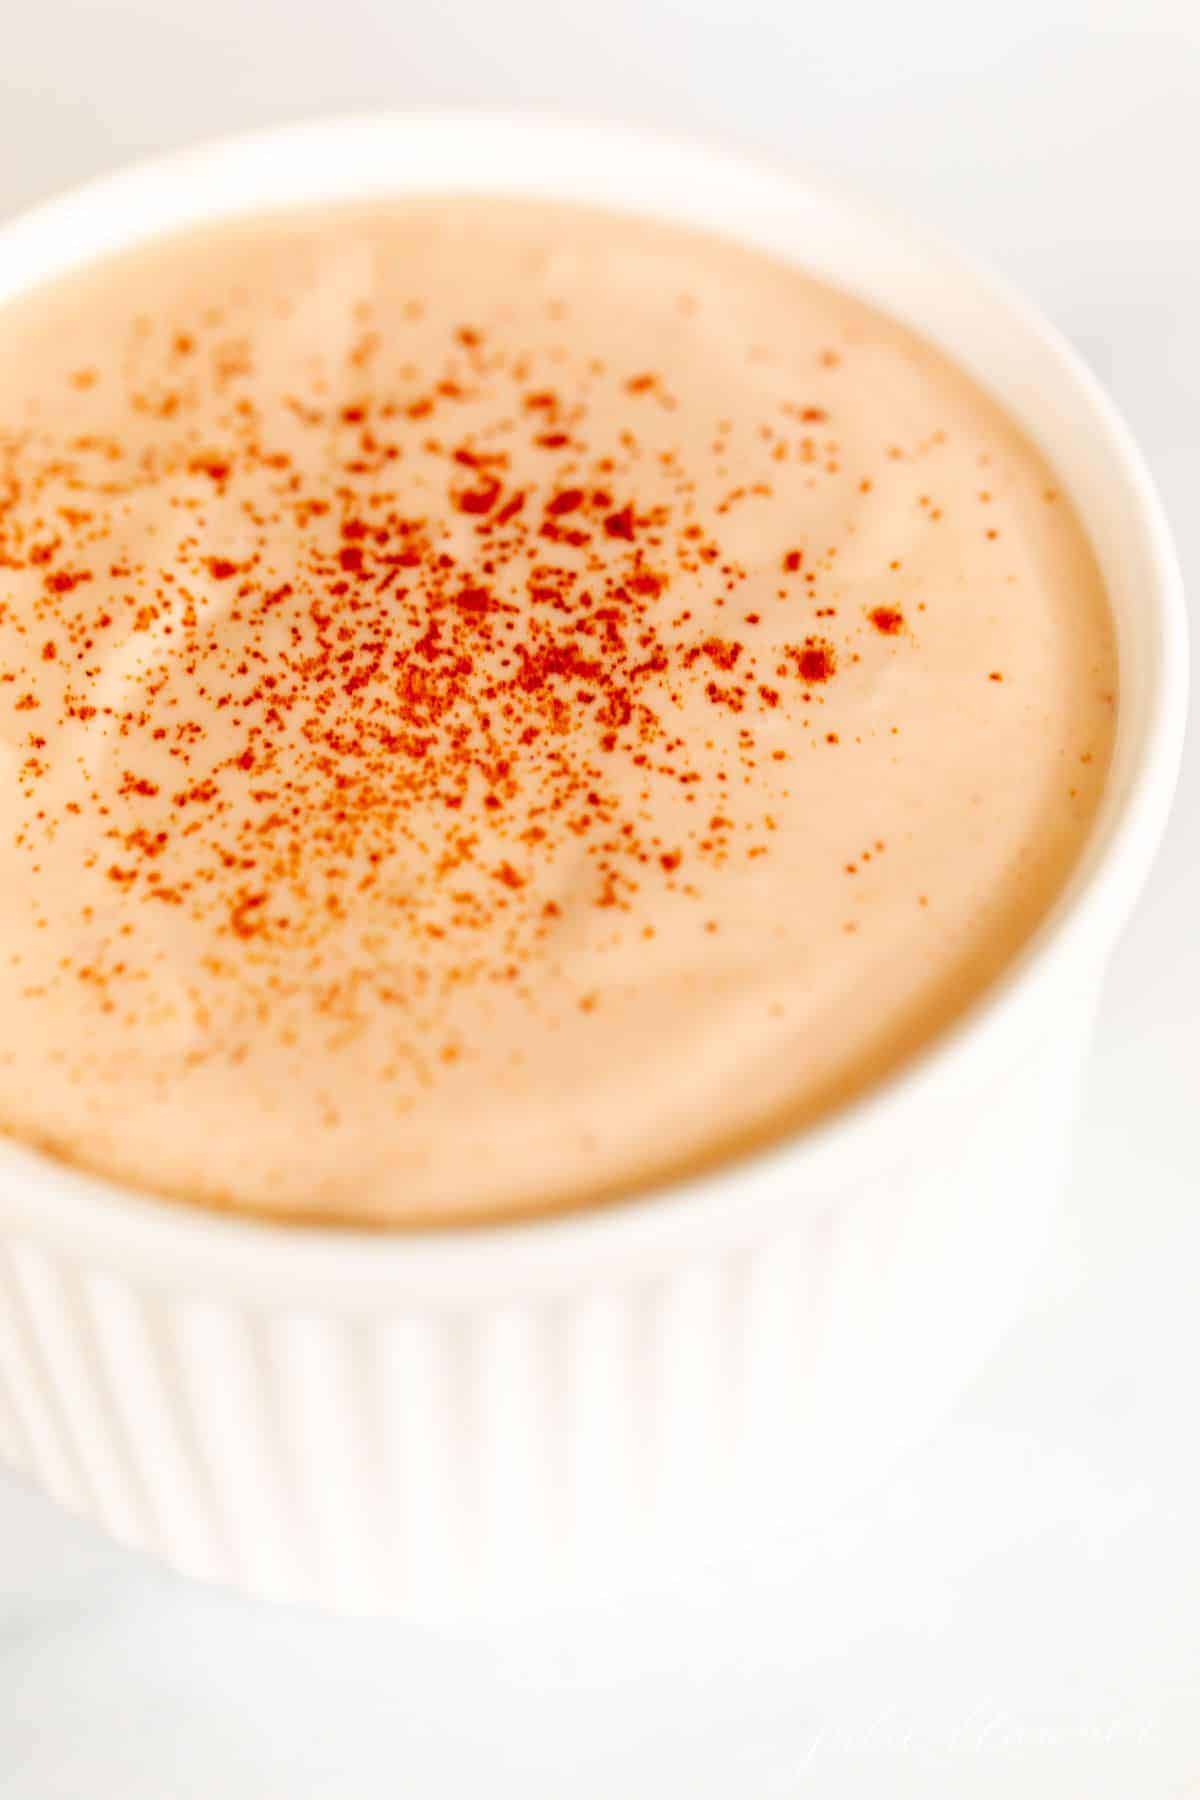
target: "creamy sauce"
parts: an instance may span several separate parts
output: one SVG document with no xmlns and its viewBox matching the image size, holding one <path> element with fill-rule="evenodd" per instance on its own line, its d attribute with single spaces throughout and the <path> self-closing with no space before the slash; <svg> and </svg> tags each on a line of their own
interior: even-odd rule
<svg viewBox="0 0 1200 1800">
<path fill-rule="evenodd" d="M 556 1208 L 621 1191 L 823 1114 L 895 1065 L 962 1009 L 1026 939 L 1076 860 L 1104 780 L 1115 718 L 1115 658 L 1105 595 L 1081 528 L 1038 453 L 965 374 L 892 320 L 786 267 L 724 242 L 578 210 L 466 198 L 260 219 L 170 240 L 68 279 L 0 314 L 0 1120 L 13 1133 L 142 1190 L 264 1214 L 392 1224 Z"/>
</svg>

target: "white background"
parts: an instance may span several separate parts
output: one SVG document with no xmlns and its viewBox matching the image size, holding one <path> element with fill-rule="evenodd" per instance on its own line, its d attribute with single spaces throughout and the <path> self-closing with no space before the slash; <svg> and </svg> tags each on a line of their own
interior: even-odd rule
<svg viewBox="0 0 1200 1800">
<path fill-rule="evenodd" d="M 457 1800 L 457 1796 L 650 1800 L 1055 1797 L 1200 1796 L 1200 1465 L 1196 1376 L 1200 1366 L 1200 1056 L 1200 751 L 1193 740 L 1172 834 L 1107 990 L 1064 1242 L 1041 1300 L 938 1436 L 869 1501 L 805 1546 L 804 1567 L 771 1591 L 725 1580 L 625 1616 L 577 1616 L 459 1640 L 405 1627 L 315 1621 L 192 1590 L 118 1553 L 0 1481 L 0 1796 L 17 1800 Z M 910 207 L 1015 278 L 1066 329 L 1109 385 L 1144 443 L 1173 515 L 1187 573 L 1200 566 L 1200 0 L 822 0 L 439 0 L 0 0 L 0 213 L 150 148 L 318 110 L 439 100 L 542 104 L 692 126 L 755 142 Z"/>
</svg>

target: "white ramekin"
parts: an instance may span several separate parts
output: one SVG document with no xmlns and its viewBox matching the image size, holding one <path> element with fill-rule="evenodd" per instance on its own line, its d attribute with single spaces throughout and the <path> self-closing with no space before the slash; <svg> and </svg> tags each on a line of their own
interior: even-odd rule
<svg viewBox="0 0 1200 1800">
<path fill-rule="evenodd" d="M 552 1222 L 393 1237 L 259 1226 L 129 1196 L 14 1143 L 0 1142 L 0 1455 L 66 1506 L 190 1573 L 279 1597 L 352 1609 L 442 1611 L 496 1592 L 543 1593 L 721 1555 L 722 1545 L 768 1540 L 865 1482 L 941 1413 L 1021 1306 L 1056 1213 L 1084 1050 L 1106 961 L 1146 874 L 1167 814 L 1181 745 L 1187 680 L 1184 610 L 1172 544 L 1144 465 L 1108 401 L 1065 343 L 1020 300 L 896 222 L 755 161 L 621 127 L 534 118 L 428 114 L 306 124 L 147 163 L 45 206 L 0 231 L 0 302 L 93 257 L 196 220 L 299 202 L 422 190 L 484 190 L 566 197 L 713 228 L 786 257 L 882 305 L 926 332 L 994 391 L 1044 449 L 1084 517 L 1109 585 L 1120 639 L 1120 724 L 1108 793 L 1082 866 L 1033 943 L 980 1005 L 909 1068 L 824 1126 L 671 1191 Z"/>
</svg>

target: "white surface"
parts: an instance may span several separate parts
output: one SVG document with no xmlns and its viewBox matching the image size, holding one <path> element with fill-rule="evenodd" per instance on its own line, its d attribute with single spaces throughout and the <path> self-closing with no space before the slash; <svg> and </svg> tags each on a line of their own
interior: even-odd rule
<svg viewBox="0 0 1200 1800">
<path fill-rule="evenodd" d="M 343 1626 L 255 1609 L 185 1589 L 98 1544 L 15 1490 L 0 1496 L 0 1791 L 5 1799 L 294 1800 L 473 1794 L 763 1796 L 1185 1795 L 1200 1792 L 1200 1553 L 1195 1542 L 1200 1476 L 1194 1439 L 1200 1156 L 1192 1121 L 1200 992 L 1200 765 L 1192 754 L 1170 843 L 1108 987 L 1071 1207 L 1072 1235 L 1052 1269 L 1057 1296 L 1025 1323 L 936 1440 L 854 1515 L 799 1549 L 797 1573 L 768 1592 L 737 1583 L 647 1605 L 636 1617 L 576 1617 L 459 1644 L 399 1627 Z M 1200 148 L 1200 18 L 1189 1 L 1040 7 L 850 6 L 616 0 L 557 21 L 548 5 L 459 4 L 421 15 L 382 1 L 143 1 L 118 13 L 49 0 L 19 17 L 0 68 L 0 205 L 9 207 L 142 148 L 322 106 L 449 98 L 550 101 L 733 130 L 906 202 L 1019 280 L 1083 348 L 1142 437 L 1175 518 L 1187 570 L 1199 560 L 1200 265 L 1191 194 Z"/>
</svg>

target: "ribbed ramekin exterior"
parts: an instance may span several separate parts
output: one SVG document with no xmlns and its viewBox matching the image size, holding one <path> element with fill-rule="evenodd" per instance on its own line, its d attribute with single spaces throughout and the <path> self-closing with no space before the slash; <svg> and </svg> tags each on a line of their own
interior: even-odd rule
<svg viewBox="0 0 1200 1800">
<path fill-rule="evenodd" d="M 794 1226 L 757 1233 L 750 1218 L 743 1247 L 643 1259 L 636 1273 L 513 1291 L 486 1301 L 296 1307 L 135 1276 L 9 1228 L 0 1244 L 0 1455 L 64 1506 L 187 1573 L 272 1597 L 354 1611 L 445 1612 L 514 1586 L 525 1595 L 616 1581 L 795 1528 L 872 1479 L 947 1406 L 1027 1294 L 1057 1209 L 1081 1055 L 1082 1022 L 1064 1025 L 1002 1085 L 953 1118 L 903 1167 L 815 1204 L 805 1195 Z"/>
</svg>

